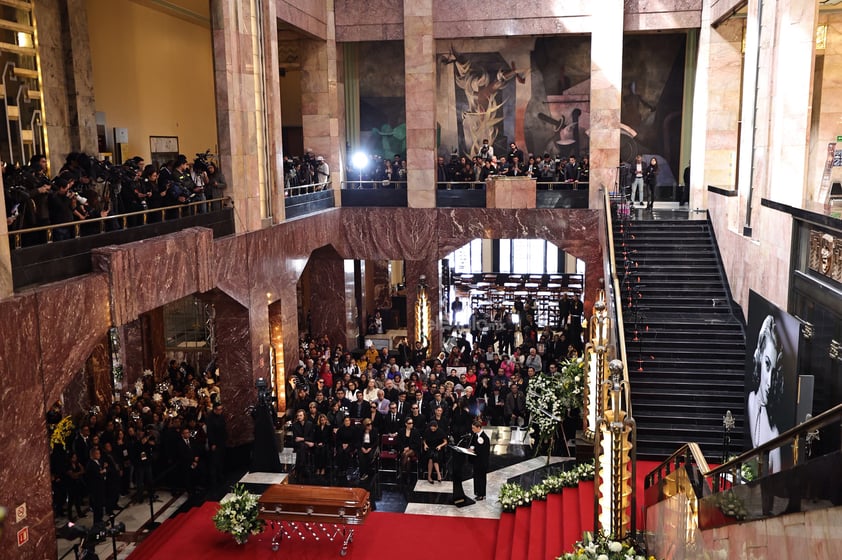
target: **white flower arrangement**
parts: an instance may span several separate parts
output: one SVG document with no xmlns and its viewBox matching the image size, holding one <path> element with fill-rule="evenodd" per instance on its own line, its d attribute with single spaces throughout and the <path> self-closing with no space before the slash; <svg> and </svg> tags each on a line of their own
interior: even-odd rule
<svg viewBox="0 0 842 560">
<path fill-rule="evenodd" d="M 251 535 L 257 535 L 263 530 L 265 523 L 262 519 L 258 519 L 258 497 L 248 492 L 244 486 L 238 484 L 233 487 L 231 495 L 225 497 L 220 503 L 220 507 L 213 519 L 215 526 L 219 531 L 230 534 L 238 544 L 244 544 Z"/>
<path fill-rule="evenodd" d="M 500 490 L 498 499 L 504 512 L 513 512 L 519 506 L 527 505 L 536 500 L 545 500 L 548 494 L 561 492 L 564 487 L 576 487 L 581 481 L 594 479 L 594 466 L 593 462 L 579 464 L 572 468 L 556 475 L 550 476 L 540 483 L 526 489 L 515 483 L 504 484 Z"/>
<path fill-rule="evenodd" d="M 595 535 L 585 532 L 582 540 L 576 543 L 573 552 L 567 553 L 557 558 L 557 560 L 655 560 L 654 556 L 647 557 L 635 548 L 634 542 L 628 541 L 615 540 L 608 535 L 600 532 Z"/>
<path fill-rule="evenodd" d="M 561 421 L 572 409 L 581 409 L 583 405 L 584 379 L 583 362 L 581 358 L 562 362 L 559 374 L 551 375 L 546 373 L 537 375 L 530 380 L 526 397 L 526 406 L 530 413 L 531 422 L 537 425 L 540 443 L 536 448 L 536 452 L 541 448 L 546 447 L 549 458 L 556 439 Z"/>
</svg>

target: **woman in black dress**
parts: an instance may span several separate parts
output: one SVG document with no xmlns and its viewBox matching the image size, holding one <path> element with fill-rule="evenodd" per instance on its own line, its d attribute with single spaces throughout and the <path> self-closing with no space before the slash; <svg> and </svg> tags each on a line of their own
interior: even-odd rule
<svg viewBox="0 0 842 560">
<path fill-rule="evenodd" d="M 433 419 L 429 424 L 423 436 L 423 448 L 426 454 L 427 460 L 427 479 L 430 484 L 433 484 L 432 474 L 434 468 L 439 482 L 443 481 L 440 468 L 440 463 L 443 450 L 447 443 L 446 435 L 438 430 L 438 422 Z"/>
<path fill-rule="evenodd" d="M 314 447 L 315 475 L 325 475 L 329 459 L 331 446 L 332 433 L 332 429 L 325 414 L 320 414 L 315 427 L 313 437 Z"/>
<path fill-rule="evenodd" d="M 653 203 L 655 188 L 657 184 L 657 177 L 659 170 L 657 158 L 652 157 L 644 175 L 645 188 L 645 192 L 647 203 L 647 208 L 651 209 L 653 207 Z"/>
<path fill-rule="evenodd" d="M 414 427 L 414 418 L 410 417 L 405 420 L 405 428 L 399 431 L 397 437 L 397 448 L 400 454 L 400 473 L 409 473 L 409 464 L 413 459 L 418 460 L 421 454 L 422 441 L 420 431 Z"/>
<path fill-rule="evenodd" d="M 336 434 L 336 446 L 337 464 L 342 471 L 346 471 L 355 453 L 357 437 L 356 436 L 357 431 L 355 426 L 352 427 L 350 415 L 343 418 L 343 424 L 339 428 Z"/>
</svg>

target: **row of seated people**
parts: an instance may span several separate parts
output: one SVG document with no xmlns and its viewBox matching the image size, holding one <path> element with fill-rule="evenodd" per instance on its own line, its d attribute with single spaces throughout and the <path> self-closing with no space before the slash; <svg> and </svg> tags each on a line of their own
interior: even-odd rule
<svg viewBox="0 0 842 560">
<path fill-rule="evenodd" d="M 398 475 L 409 475 L 413 463 L 426 464 L 427 480 L 433 482 L 433 472 L 440 482 L 446 447 L 451 440 L 457 442 L 470 431 L 471 422 L 478 417 L 471 413 L 468 399 L 463 398 L 447 416 L 439 406 L 429 420 L 418 412 L 418 405 L 412 405 L 410 415 L 400 416 L 394 403 L 390 404 L 390 411 L 385 414 L 378 413 L 374 405 L 370 407 L 371 415 L 363 419 L 353 418 L 340 410 L 332 415 L 334 424 L 328 414 L 316 412 L 312 403 L 308 412 L 298 410 L 291 428 L 292 443 L 296 454 L 296 472 L 306 478 L 313 474 L 323 477 L 331 465 L 335 465 L 341 474 L 353 467 L 359 467 L 360 480 L 364 481 L 373 475 L 381 457 L 387 457 L 399 463 Z"/>
</svg>

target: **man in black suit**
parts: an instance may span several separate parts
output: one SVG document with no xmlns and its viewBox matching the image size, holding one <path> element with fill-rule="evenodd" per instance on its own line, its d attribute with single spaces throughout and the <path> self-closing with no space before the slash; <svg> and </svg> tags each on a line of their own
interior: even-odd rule
<svg viewBox="0 0 842 560">
<path fill-rule="evenodd" d="M 389 405 L 389 411 L 382 416 L 384 416 L 381 421 L 384 433 L 389 434 L 396 434 L 403 427 L 404 419 L 397 411 L 397 403 L 392 401 Z"/>
<path fill-rule="evenodd" d="M 314 425 L 308 420 L 303 409 L 299 409 L 296 413 L 296 420 L 292 425 L 293 442 L 296 453 L 296 471 L 298 475 L 308 476 L 309 455 L 311 450 L 314 446 Z"/>
<path fill-rule="evenodd" d="M 349 414 L 351 418 L 362 419 L 370 415 L 370 403 L 363 398 L 363 392 L 358 390 L 357 399 L 351 406 Z"/>
<path fill-rule="evenodd" d="M 94 524 L 103 522 L 106 499 L 106 482 L 108 474 L 106 464 L 102 462 L 99 447 L 93 447 L 89 453 L 89 459 L 86 465 L 85 474 L 85 481 L 89 494 L 90 506 L 93 512 Z"/>
<path fill-rule="evenodd" d="M 485 500 L 490 450 L 490 441 L 488 435 L 484 434 L 481 422 L 477 420 L 472 423 L 472 432 L 469 447 L 476 455 L 473 460 L 475 499 L 479 501 Z"/>
<path fill-rule="evenodd" d="M 180 485 L 188 491 L 188 493 L 192 493 L 195 488 L 200 458 L 198 450 L 194 447 L 189 429 L 184 427 L 181 431 L 179 440 L 176 443 L 176 462 L 180 477 Z"/>
</svg>

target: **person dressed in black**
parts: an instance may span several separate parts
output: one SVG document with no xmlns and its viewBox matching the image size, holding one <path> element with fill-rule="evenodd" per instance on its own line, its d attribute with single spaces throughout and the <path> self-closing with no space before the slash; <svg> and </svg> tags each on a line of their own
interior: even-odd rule
<svg viewBox="0 0 842 560">
<path fill-rule="evenodd" d="M 313 440 L 314 448 L 313 448 L 315 467 L 315 474 L 318 476 L 325 475 L 330 457 L 331 445 L 333 432 L 331 427 L 325 414 L 320 414 L 313 432 Z"/>
<path fill-rule="evenodd" d="M 89 495 L 90 506 L 93 513 L 93 520 L 95 524 L 103 522 L 106 502 L 106 484 L 108 473 L 108 469 L 107 464 L 102 461 L 100 451 L 98 447 L 93 447 L 90 452 L 89 460 L 86 465 L 85 472 L 85 482 Z"/>
<path fill-rule="evenodd" d="M 76 453 L 72 453 L 66 468 L 65 477 L 67 490 L 69 499 L 68 512 L 68 519 L 74 522 L 72 511 L 75 507 L 78 518 L 84 517 L 85 513 L 82 509 L 82 500 L 85 488 L 85 483 L 84 479 L 86 474 L 85 467 L 79 460 Z"/>
<path fill-rule="evenodd" d="M 212 489 L 223 480 L 224 455 L 227 438 L 227 428 L 222 405 L 223 404 L 217 403 L 213 407 L 211 412 L 207 417 L 206 424 L 209 461 L 209 478 Z"/>
<path fill-rule="evenodd" d="M 657 176 L 659 172 L 658 162 L 656 158 L 652 157 L 644 175 L 645 194 L 647 203 L 647 208 L 651 209 L 653 206 L 654 194 L 657 183 Z"/>
<path fill-rule="evenodd" d="M 380 438 L 379 432 L 374 425 L 370 418 L 365 418 L 362 423 L 362 429 L 359 433 L 358 442 L 360 475 L 360 480 L 364 481 L 374 474 L 374 467 L 378 453 Z"/>
<path fill-rule="evenodd" d="M 409 465 L 412 460 L 419 460 L 421 454 L 422 440 L 420 431 L 415 425 L 415 417 L 411 416 L 405 420 L 404 427 L 398 432 L 397 443 L 397 448 L 400 454 L 400 470 L 402 474 L 409 474 Z M 422 418 L 419 414 L 417 418 Z"/>
<path fill-rule="evenodd" d="M 300 476 L 309 476 L 309 460 L 310 452 L 314 445 L 313 437 L 314 425 L 306 418 L 304 409 L 300 409 L 296 411 L 296 420 L 292 425 L 292 429 L 293 443 L 296 454 L 296 473 Z"/>
<path fill-rule="evenodd" d="M 185 427 L 181 429 L 179 441 L 175 442 L 176 454 L 176 462 L 181 480 L 180 481 L 181 487 L 192 493 L 195 489 L 196 481 L 200 458 L 198 450 L 194 446 L 189 429 Z"/>
<path fill-rule="evenodd" d="M 345 472 L 351 463 L 355 455 L 356 445 L 357 440 L 356 435 L 356 427 L 352 425 L 350 416 L 345 416 L 342 424 L 338 429 L 336 435 L 336 446 L 337 464 L 341 471 Z"/>
<path fill-rule="evenodd" d="M 427 479 L 430 484 L 433 484 L 432 473 L 434 469 L 439 482 L 443 481 L 440 468 L 440 462 L 443 454 L 443 450 L 447 443 L 447 439 L 443 432 L 439 431 L 437 422 L 434 420 L 428 424 L 423 436 L 423 448 L 426 454 L 427 462 Z"/>
<path fill-rule="evenodd" d="M 478 501 L 484 500 L 486 495 L 487 475 L 490 451 L 490 441 L 488 436 L 483 431 L 482 423 L 478 420 L 473 422 L 471 428 L 472 432 L 469 447 L 476 455 L 473 460 L 475 499 Z"/>
</svg>

